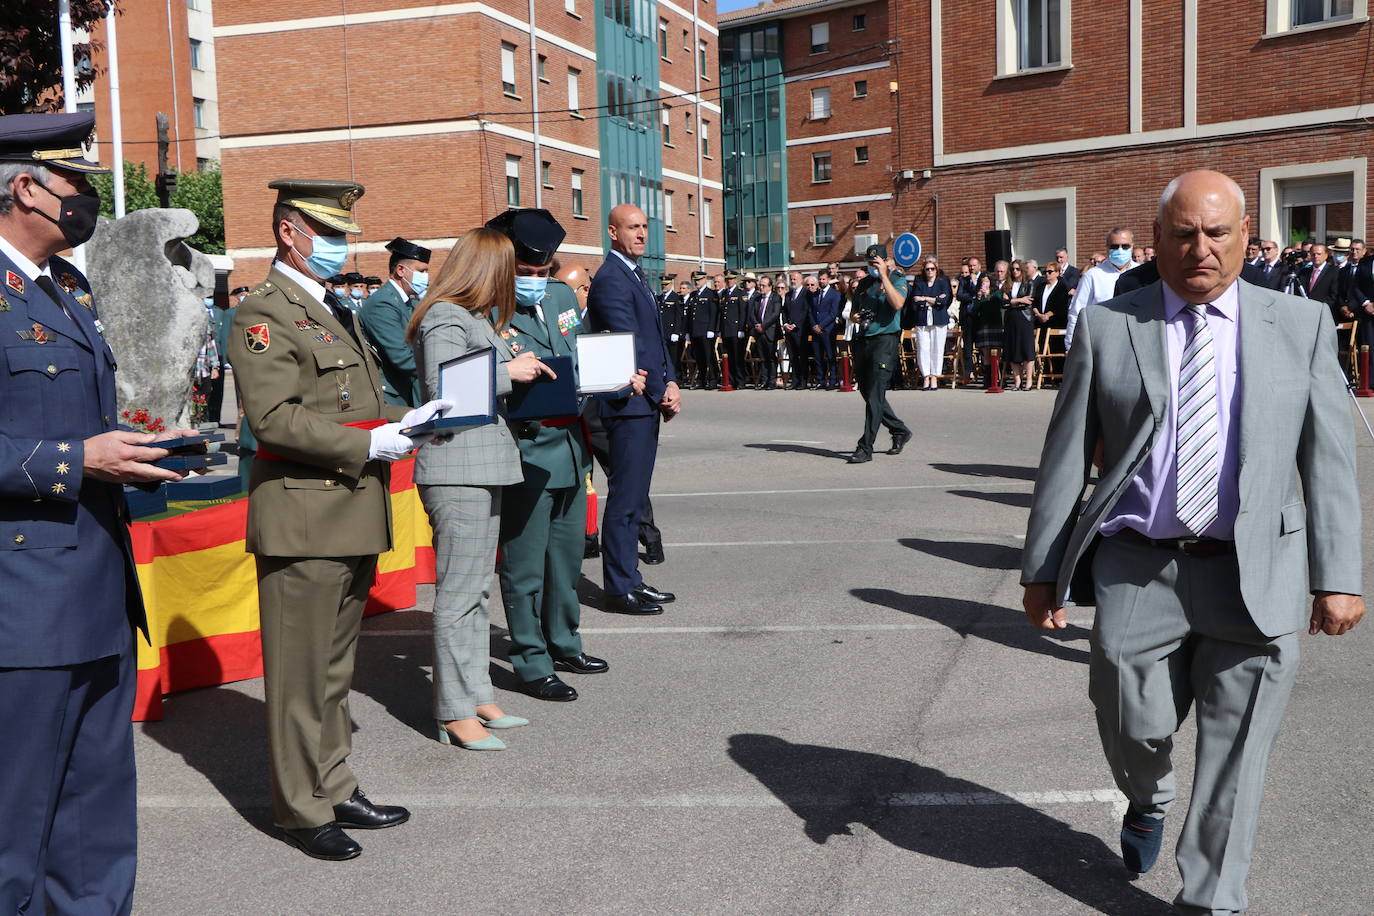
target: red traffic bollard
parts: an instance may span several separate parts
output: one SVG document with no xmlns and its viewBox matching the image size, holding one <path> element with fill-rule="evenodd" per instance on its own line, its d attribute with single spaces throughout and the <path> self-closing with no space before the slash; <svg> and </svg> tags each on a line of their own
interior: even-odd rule
<svg viewBox="0 0 1374 916">
<path fill-rule="evenodd" d="M 1004 390 L 1001 385 L 1000 378 L 1000 349 L 993 348 L 989 350 L 989 362 L 990 384 L 984 393 L 1003 393 Z"/>
<path fill-rule="evenodd" d="M 720 365 L 721 383 L 718 390 L 722 392 L 729 392 L 737 390 L 730 383 L 730 365 L 728 355 L 722 355 Z"/>
<path fill-rule="evenodd" d="M 842 359 L 842 383 L 839 390 L 842 392 L 853 392 L 855 389 L 851 381 L 851 371 L 850 354 L 846 353 Z"/>
<path fill-rule="evenodd" d="M 1357 398 L 1369 398 L 1374 397 L 1374 389 L 1370 388 L 1369 380 L 1370 364 L 1370 349 L 1368 345 L 1361 345 L 1359 355 L 1359 372 L 1360 388 L 1354 393 Z"/>
</svg>

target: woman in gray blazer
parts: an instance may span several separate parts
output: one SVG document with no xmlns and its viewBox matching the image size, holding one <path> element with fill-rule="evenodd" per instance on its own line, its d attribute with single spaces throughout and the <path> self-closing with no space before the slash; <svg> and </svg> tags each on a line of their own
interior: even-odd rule
<svg viewBox="0 0 1374 916">
<path fill-rule="evenodd" d="M 435 713 L 440 741 L 472 750 L 504 750 L 505 744 L 487 730 L 526 726 L 529 720 L 505 714 L 495 703 L 489 675 L 489 598 L 498 540 L 502 486 L 522 480 L 520 453 L 506 422 L 464 429 L 442 444 L 437 440 L 417 454 L 414 478 L 433 527 L 437 578 L 433 616 Z M 510 393 L 512 381 L 526 382 L 551 371 L 529 351 L 515 356 L 498 331 L 514 313 L 516 264 L 512 243 L 501 233 L 483 228 L 468 231 L 450 252 L 408 324 L 407 339 L 413 347 L 423 392 L 437 391 L 439 364 L 467 353 L 491 347 L 496 353 L 496 392 L 498 399 Z"/>
</svg>

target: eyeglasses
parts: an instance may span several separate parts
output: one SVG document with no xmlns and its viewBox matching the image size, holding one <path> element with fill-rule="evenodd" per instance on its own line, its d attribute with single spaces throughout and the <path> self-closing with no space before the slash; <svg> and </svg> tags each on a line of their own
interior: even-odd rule
<svg viewBox="0 0 1374 916">
<path fill-rule="evenodd" d="M 1132 243 L 1121 243 L 1119 244 L 1109 244 L 1109 250 L 1130 250 L 1134 247 Z"/>
<path fill-rule="evenodd" d="M 1262 251 L 1272 251 L 1276 250 L 1276 246 L 1268 245 L 1270 246 L 1260 246 Z"/>
<path fill-rule="evenodd" d="M 1042 271 L 1047 274 L 1058 273 L 1058 269 L 1054 267 L 1047 267 Z"/>
</svg>

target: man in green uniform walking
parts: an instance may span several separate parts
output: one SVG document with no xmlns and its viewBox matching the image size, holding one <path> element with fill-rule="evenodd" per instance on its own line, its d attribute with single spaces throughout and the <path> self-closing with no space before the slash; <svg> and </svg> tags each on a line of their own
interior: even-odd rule
<svg viewBox="0 0 1374 916">
<path fill-rule="evenodd" d="M 364 300 L 358 312 L 359 319 L 367 336 L 377 350 L 381 362 L 384 396 L 387 403 L 415 407 L 421 402 L 414 353 L 405 340 L 405 332 L 415 308 L 423 297 L 428 286 L 430 250 L 398 236 L 385 246 L 390 253 L 388 281 Z"/>
<path fill-rule="evenodd" d="M 892 444 L 887 454 L 898 455 L 912 436 L 910 429 L 895 415 L 887 399 L 888 384 L 898 364 L 901 312 L 907 292 L 906 278 L 888 259 L 885 246 L 876 243 L 867 249 L 868 275 L 860 283 L 853 302 L 851 318 L 857 325 L 852 343 L 856 358 L 856 380 L 866 408 L 864 431 L 847 463 L 854 464 L 871 461 L 876 437 L 880 426 L 886 426 L 892 435 Z"/>
</svg>

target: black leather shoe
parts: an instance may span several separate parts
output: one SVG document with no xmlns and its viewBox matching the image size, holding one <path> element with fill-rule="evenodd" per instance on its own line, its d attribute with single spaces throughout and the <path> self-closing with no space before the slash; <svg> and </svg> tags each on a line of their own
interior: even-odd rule
<svg viewBox="0 0 1374 916">
<path fill-rule="evenodd" d="M 590 674 L 603 673 L 609 670 L 609 665 L 605 660 L 591 656 L 585 653 L 555 660 L 555 668 L 581 674 Z"/>
<path fill-rule="evenodd" d="M 307 855 L 321 860 L 340 861 L 355 858 L 361 854 L 362 847 L 335 824 L 331 823 L 319 827 L 292 829 L 282 828 L 283 837 L 287 843 L 299 849 Z"/>
<path fill-rule="evenodd" d="M 576 690 L 566 684 L 554 673 L 543 678 L 524 682 L 522 689 L 529 695 L 537 699 L 564 702 L 577 700 L 578 696 Z"/>
<path fill-rule="evenodd" d="M 634 592 L 626 595 L 607 595 L 602 609 L 609 613 L 614 613 L 646 616 L 664 613 L 661 605 L 644 599 Z"/>
<path fill-rule="evenodd" d="M 908 431 L 904 433 L 893 433 L 892 445 L 887 452 L 888 455 L 897 455 L 901 453 L 907 443 L 912 439 L 913 434 Z"/>
<path fill-rule="evenodd" d="M 660 605 L 670 603 L 675 601 L 675 594 L 658 590 L 642 582 L 640 586 L 633 590 L 632 594 L 647 603 Z"/>
<path fill-rule="evenodd" d="M 644 562 L 649 565 L 657 565 L 665 562 L 665 556 L 661 541 L 645 546 Z"/>
<path fill-rule="evenodd" d="M 376 805 L 369 800 L 360 789 L 356 789 L 351 798 L 333 807 L 337 827 L 353 829 L 380 829 L 395 826 L 406 822 L 411 815 L 407 809 L 397 806 Z"/>
<path fill-rule="evenodd" d="M 598 534 L 586 535 L 584 550 L 584 559 L 592 559 L 600 557 L 601 553 L 601 549 Z"/>
<path fill-rule="evenodd" d="M 1122 828 L 1120 837 L 1123 861 L 1128 871 L 1138 874 L 1147 873 L 1156 862 L 1162 846 L 1164 818 L 1139 814 L 1133 808 L 1129 808 L 1123 818 Z"/>
<path fill-rule="evenodd" d="M 856 464 L 872 461 L 872 454 L 865 452 L 856 451 L 847 458 L 847 464 Z"/>
</svg>

